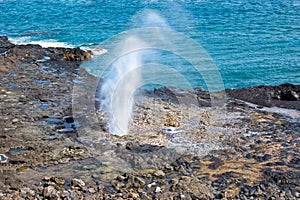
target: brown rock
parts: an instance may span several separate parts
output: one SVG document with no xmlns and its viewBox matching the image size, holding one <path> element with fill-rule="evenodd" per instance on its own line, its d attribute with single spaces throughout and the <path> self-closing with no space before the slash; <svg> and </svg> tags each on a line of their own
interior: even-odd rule
<svg viewBox="0 0 300 200">
<path fill-rule="evenodd" d="M 168 112 L 166 118 L 165 124 L 164 125 L 169 127 L 170 126 L 175 127 L 179 127 L 180 125 L 181 120 L 182 118 L 178 112 Z"/>
<path fill-rule="evenodd" d="M 65 183 L 65 179 L 62 177 L 51 177 L 50 181 L 51 181 L 58 185 L 64 185 Z"/>
<path fill-rule="evenodd" d="M 71 183 L 73 187 L 77 187 L 82 188 L 85 186 L 85 182 L 84 181 L 80 179 L 75 178 L 73 179 L 72 179 Z"/>
<path fill-rule="evenodd" d="M 78 48 L 74 48 L 76 49 L 70 49 L 66 52 L 65 52 L 63 57 L 64 57 L 65 60 L 70 61 L 82 61 L 86 60 L 91 59 L 91 52 L 89 51 L 84 51 Z"/>
<path fill-rule="evenodd" d="M 155 176 L 159 178 L 163 178 L 165 175 L 165 174 L 162 170 L 158 170 L 154 173 L 154 177 Z"/>
<path fill-rule="evenodd" d="M 49 187 L 45 187 L 43 193 L 44 197 L 47 198 L 56 199 L 54 198 L 59 198 L 58 192 L 57 191 L 54 186 L 47 186 Z"/>
</svg>

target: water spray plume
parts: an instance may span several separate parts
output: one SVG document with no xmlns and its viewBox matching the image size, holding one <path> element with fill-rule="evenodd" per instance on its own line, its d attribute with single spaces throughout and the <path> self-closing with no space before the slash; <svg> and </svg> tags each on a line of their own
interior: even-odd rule
<svg viewBox="0 0 300 200">
<path fill-rule="evenodd" d="M 142 64 L 142 55 L 143 53 L 140 49 L 144 46 L 142 41 L 138 38 L 133 36 L 128 38 L 120 44 L 119 48 L 122 53 L 124 52 L 125 54 L 121 54 L 112 65 L 108 76 L 109 78 L 103 83 L 100 94 L 102 98 L 101 105 L 102 109 L 109 114 L 109 132 L 111 133 L 120 135 L 127 134 L 128 130 L 128 125 L 131 117 L 131 113 L 133 104 L 133 99 L 130 95 L 137 89 L 137 85 L 140 85 L 141 79 L 141 71 L 135 70 L 135 73 L 128 77 L 128 81 L 117 91 L 117 95 L 113 96 L 113 92 L 116 90 L 116 86 L 121 79 L 132 70 L 140 67 Z M 115 103 L 111 104 L 113 100 Z M 113 109 L 116 112 L 112 112 Z M 114 105 L 114 108 L 111 106 Z"/>
</svg>

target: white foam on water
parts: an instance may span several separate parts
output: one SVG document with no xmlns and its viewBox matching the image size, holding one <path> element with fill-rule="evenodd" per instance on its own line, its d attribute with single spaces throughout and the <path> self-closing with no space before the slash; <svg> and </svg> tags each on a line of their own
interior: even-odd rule
<svg viewBox="0 0 300 200">
<path fill-rule="evenodd" d="M 9 38 L 8 39 L 15 44 L 19 45 L 20 44 L 27 44 L 31 39 L 31 37 L 27 36 L 22 36 L 24 37 Z"/>
<path fill-rule="evenodd" d="M 21 37 L 13 38 L 9 38 L 9 40 L 13 43 L 18 45 L 37 44 L 44 48 L 52 47 L 71 48 L 76 48 L 77 46 L 67 43 L 58 41 L 53 39 L 43 40 L 35 40 L 31 38 L 33 37 L 27 36 L 23 36 Z M 98 46 L 80 46 L 81 49 L 86 51 L 87 50 L 91 50 L 93 54 L 92 56 L 98 56 L 107 53 L 108 50 L 102 47 Z"/>
<path fill-rule="evenodd" d="M 59 42 L 55 40 L 42 40 L 40 41 L 32 41 L 28 43 L 31 44 L 38 44 L 43 47 L 45 48 L 52 47 L 62 47 L 69 48 L 73 48 L 76 46 L 63 42 Z"/>
<path fill-rule="evenodd" d="M 100 55 L 107 53 L 109 51 L 107 49 L 100 47 L 90 48 L 86 47 L 82 47 L 83 50 L 89 50 L 90 49 L 92 51 L 93 55 L 97 56 Z"/>
<path fill-rule="evenodd" d="M 28 36 L 22 36 L 24 37 L 10 38 L 8 39 L 15 44 L 20 45 L 33 44 L 37 44 L 43 47 L 43 48 L 54 47 L 61 47 L 70 48 L 74 48 L 75 46 L 64 42 L 60 42 L 56 40 L 52 39 L 44 40 L 32 40 L 32 38 Z"/>
</svg>

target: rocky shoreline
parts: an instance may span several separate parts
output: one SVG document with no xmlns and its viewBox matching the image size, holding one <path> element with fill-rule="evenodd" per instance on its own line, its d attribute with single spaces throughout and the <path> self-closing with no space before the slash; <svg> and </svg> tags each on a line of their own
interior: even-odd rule
<svg viewBox="0 0 300 200">
<path fill-rule="evenodd" d="M 135 104 L 133 121 L 130 130 L 135 135 L 115 136 L 106 133 L 105 120 L 100 112 L 93 116 L 80 115 L 74 116 L 74 88 L 77 84 L 83 88 L 79 101 L 83 113 L 91 113 L 85 106 L 85 99 L 94 99 L 83 92 L 98 79 L 87 73 L 80 65 L 90 58 L 93 52 L 67 48 L 43 48 L 38 45 L 15 45 L 2 36 L 0 40 L 0 72 L 1 76 L 0 107 L 1 112 L 0 129 L 0 199 L 300 199 L 300 193 L 300 136 L 300 85 L 287 84 L 278 86 L 263 86 L 230 90 L 226 90 L 226 105 L 224 114 L 214 115 L 214 110 L 211 106 L 211 94 L 198 88 L 194 91 L 168 87 L 157 89 L 151 92 L 145 91 Z M 85 118 L 92 123 L 87 126 L 77 125 L 77 116 Z M 190 97 L 198 100 L 191 105 L 189 100 L 178 103 L 179 97 Z"/>
</svg>

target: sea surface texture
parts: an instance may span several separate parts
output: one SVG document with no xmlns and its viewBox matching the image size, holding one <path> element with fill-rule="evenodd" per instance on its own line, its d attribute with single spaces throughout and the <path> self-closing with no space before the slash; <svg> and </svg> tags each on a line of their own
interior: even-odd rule
<svg viewBox="0 0 300 200">
<path fill-rule="evenodd" d="M 269 0 L 231 0 L 218 1 L 208 0 L 171 0 L 163 1 L 149 0 L 145 1 L 105 0 L 28 0 L 24 1 L 16 0 L 0 0 L 0 35 L 5 35 L 18 44 L 27 43 L 37 43 L 43 46 L 64 46 L 88 48 L 93 48 L 112 37 L 122 32 L 137 28 L 153 26 L 160 26 L 164 22 L 166 27 L 184 35 L 200 44 L 209 54 L 220 72 L 225 88 L 239 88 L 260 85 L 276 85 L 287 83 L 300 84 L 300 0 L 285 0 L 281 1 Z M 164 52 L 164 60 L 170 60 L 163 63 L 174 67 L 178 67 L 178 71 L 183 72 L 190 64 L 183 60 L 173 58 L 172 52 Z M 188 71 L 184 75 L 194 87 L 198 86 L 205 87 L 205 83 L 197 73 Z M 148 13 L 156 13 L 159 18 L 147 19 Z"/>
</svg>

